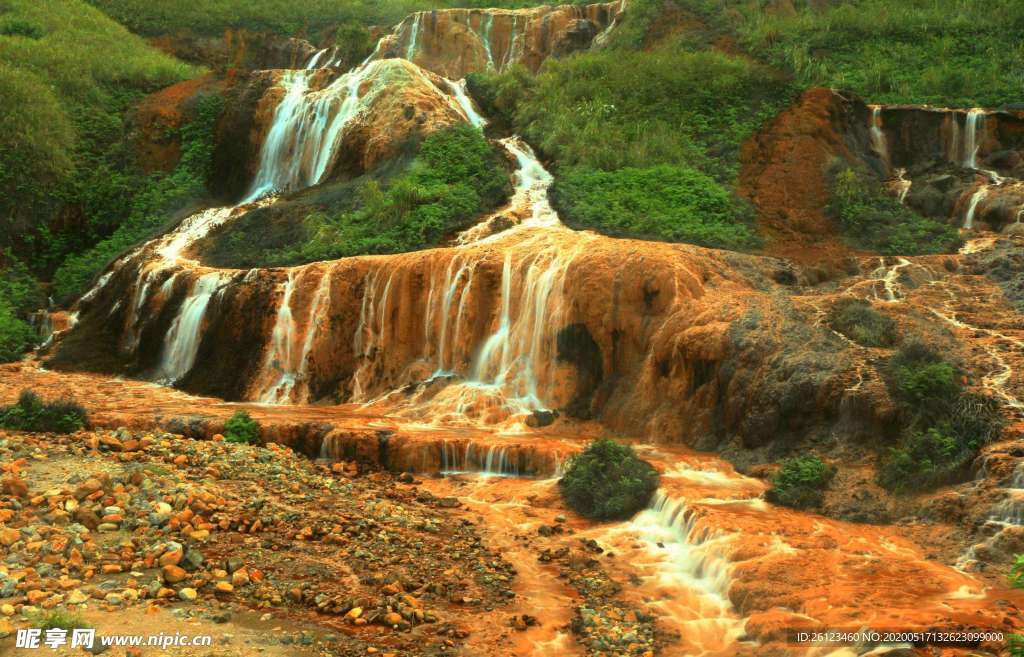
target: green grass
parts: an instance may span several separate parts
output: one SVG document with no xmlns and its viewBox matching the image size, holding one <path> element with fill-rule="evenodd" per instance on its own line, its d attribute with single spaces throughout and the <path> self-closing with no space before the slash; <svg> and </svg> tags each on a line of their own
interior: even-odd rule
<svg viewBox="0 0 1024 657">
<path fill-rule="evenodd" d="M 951 252 L 961 243 L 956 227 L 918 214 L 904 206 L 884 191 L 879 180 L 846 167 L 835 175 L 832 188 L 832 198 L 828 210 L 847 240 L 856 247 L 873 250 L 886 255 L 914 255 Z"/>
<path fill-rule="evenodd" d="M 197 70 L 159 52 L 81 0 L 1 0 L 0 5 L 0 103 L 5 109 L 0 115 L 0 216 L 24 218 L 18 228 L 31 228 L 32 212 L 65 200 L 74 200 L 78 185 L 98 173 L 96 166 L 104 161 L 103 153 L 122 138 L 123 113 L 134 96 L 197 74 Z"/>
<path fill-rule="evenodd" d="M 91 628 L 91 625 L 85 622 L 81 616 L 64 610 L 54 609 L 45 612 L 41 612 L 37 614 L 31 619 L 33 627 L 44 631 L 54 629 L 61 629 L 69 631 L 76 629 L 86 629 Z"/>
<path fill-rule="evenodd" d="M 742 143 L 792 98 L 793 89 L 760 66 L 745 59 L 717 52 L 692 52 L 611 50 L 579 53 L 563 59 L 549 60 L 535 77 L 522 69 L 470 75 L 470 89 L 486 110 L 526 137 L 543 155 L 555 161 L 555 200 L 570 222 L 612 234 L 629 234 L 669 241 L 684 241 L 734 248 L 749 248 L 756 243 L 749 224 L 750 211 L 731 189 L 739 168 L 739 153 Z"/>
<path fill-rule="evenodd" d="M 568 169 L 557 180 L 552 189 L 552 198 L 566 224 L 576 229 L 593 229 L 609 235 L 685 242 L 711 247 L 735 249 L 747 249 L 756 245 L 758 240 L 749 219 L 727 190 L 710 177 L 690 167 L 662 165 L 657 167 L 639 168 L 628 167 L 614 171 L 604 171 L 581 167 Z"/>
<path fill-rule="evenodd" d="M 1024 5 L 1014 0 L 833 0 L 828 3 L 797 1 L 793 12 L 765 7 L 763 2 L 752 0 L 673 0 L 704 20 L 708 32 L 731 34 L 753 56 L 791 73 L 802 86 L 825 86 L 850 90 L 879 103 L 929 103 L 953 106 L 991 106 L 1019 102 L 1024 79 Z M 635 0 L 639 7 L 621 37 L 630 45 L 638 44 L 656 24 L 666 0 Z"/>
<path fill-rule="evenodd" d="M 767 494 L 767 498 L 775 503 L 796 508 L 804 508 L 820 506 L 825 490 L 835 474 L 835 470 L 814 455 L 791 458 L 784 461 L 773 478 L 772 487 Z"/>
<path fill-rule="evenodd" d="M 600 439 L 590 443 L 582 452 L 572 457 L 559 484 L 561 494 L 571 508 L 585 517 L 601 520 L 625 519 L 644 508 L 657 488 L 659 475 L 652 465 L 638 457 L 632 447 L 609 439 Z"/>
</svg>

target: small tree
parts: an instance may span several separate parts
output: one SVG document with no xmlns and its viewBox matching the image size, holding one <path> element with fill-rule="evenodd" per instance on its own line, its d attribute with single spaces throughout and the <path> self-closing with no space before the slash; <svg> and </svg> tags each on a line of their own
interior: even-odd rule
<svg viewBox="0 0 1024 657">
<path fill-rule="evenodd" d="M 559 482 L 561 493 L 570 507 L 585 517 L 603 520 L 624 519 L 644 508 L 657 488 L 659 477 L 654 467 L 637 456 L 633 448 L 610 439 L 599 439 L 589 444 L 582 452 L 571 459 L 565 474 Z"/>
<path fill-rule="evenodd" d="M 260 424 L 255 420 L 245 411 L 236 411 L 230 419 L 225 423 L 225 438 L 227 442 L 245 444 L 253 444 L 257 442 L 260 436 Z"/>
</svg>

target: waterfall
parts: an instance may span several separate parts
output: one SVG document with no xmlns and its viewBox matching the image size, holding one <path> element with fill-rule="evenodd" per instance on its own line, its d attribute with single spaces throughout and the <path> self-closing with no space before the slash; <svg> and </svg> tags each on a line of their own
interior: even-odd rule
<svg viewBox="0 0 1024 657">
<path fill-rule="evenodd" d="M 484 12 L 481 23 L 481 32 L 477 35 L 480 40 L 485 52 L 487 60 L 487 68 L 491 70 L 495 69 L 495 62 L 492 50 L 491 39 L 491 35 L 493 27 L 493 19 L 494 17 L 492 12 Z"/>
<path fill-rule="evenodd" d="M 972 109 L 967 113 L 966 124 L 964 134 L 963 166 L 974 169 L 977 168 L 977 155 L 979 147 L 978 131 L 984 128 L 985 114 L 984 110 L 980 109 Z"/>
<path fill-rule="evenodd" d="M 224 275 L 220 272 L 210 272 L 199 277 L 194 283 L 189 295 L 182 304 L 165 337 L 164 348 L 158 371 L 158 379 L 173 384 L 182 379 L 193 367 L 200 344 L 204 318 L 210 301 L 221 285 Z"/>
<path fill-rule="evenodd" d="M 977 208 L 979 204 L 988 194 L 989 190 L 989 186 L 983 184 L 975 191 L 970 200 L 965 216 L 962 228 L 966 230 L 972 229 Z"/>
<path fill-rule="evenodd" d="M 380 92 L 382 85 L 378 79 L 367 91 L 362 92 L 363 83 L 373 76 L 382 60 L 366 63 L 339 77 L 322 90 L 310 91 L 310 82 L 315 71 L 287 71 L 280 82 L 286 93 L 275 111 L 271 128 L 261 150 L 259 169 L 245 201 L 252 201 L 271 193 L 301 189 L 319 183 L 328 172 L 336 154 L 337 148 L 351 122 Z"/>
<path fill-rule="evenodd" d="M 887 171 L 890 167 L 890 161 L 886 136 L 882 128 L 882 123 L 881 114 L 882 108 L 878 105 L 873 105 L 870 129 L 872 148 L 882 161 Z"/>
<path fill-rule="evenodd" d="M 658 570 L 658 584 L 670 590 L 688 591 L 688 596 L 652 601 L 652 605 L 663 608 L 659 611 L 680 627 L 683 638 L 687 641 L 686 654 L 723 654 L 743 635 L 744 623 L 738 616 L 730 600 L 731 568 L 727 550 L 730 538 L 702 526 L 699 515 L 680 500 L 674 499 L 662 490 L 658 490 L 649 508 L 639 513 L 621 529 L 638 537 L 645 551 L 662 559 L 665 565 Z"/>
<path fill-rule="evenodd" d="M 411 21 L 410 32 L 404 58 L 409 61 L 413 61 L 416 54 L 421 21 L 422 21 L 422 12 L 418 12 L 411 16 Z"/>
<path fill-rule="evenodd" d="M 260 395 L 259 401 L 266 403 L 288 398 L 296 382 L 295 374 L 296 370 L 293 353 L 294 336 L 296 328 L 291 308 L 291 301 L 295 286 L 295 269 L 288 272 L 272 333 L 271 346 L 267 353 L 264 370 L 278 371 L 277 380 Z"/>
<path fill-rule="evenodd" d="M 485 447 L 469 440 L 461 451 L 455 443 L 445 440 L 441 444 L 441 474 L 447 475 L 469 473 L 479 474 L 484 477 L 518 477 L 523 476 L 519 468 L 518 460 L 508 447 L 494 444 Z"/>
<path fill-rule="evenodd" d="M 487 123 L 486 119 L 479 114 L 474 105 L 467 92 L 465 78 L 456 82 L 445 79 L 446 84 L 452 93 L 459 108 L 473 126 L 479 128 L 483 128 Z"/>
<path fill-rule="evenodd" d="M 324 48 L 316 52 L 311 58 L 305 67 L 307 70 L 316 69 L 318 61 L 328 52 L 329 48 Z"/>
</svg>

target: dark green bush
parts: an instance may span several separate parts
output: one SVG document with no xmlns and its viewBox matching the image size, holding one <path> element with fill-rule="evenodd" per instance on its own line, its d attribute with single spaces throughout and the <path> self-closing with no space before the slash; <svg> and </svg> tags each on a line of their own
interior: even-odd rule
<svg viewBox="0 0 1024 657">
<path fill-rule="evenodd" d="M 610 439 L 600 439 L 591 443 L 580 453 L 571 459 L 564 475 L 558 482 L 562 495 L 571 508 L 585 517 L 603 520 L 624 519 L 644 508 L 657 488 L 659 477 L 657 472 L 651 464 L 638 458 L 633 448 Z"/>
<path fill-rule="evenodd" d="M 71 433 L 87 425 L 88 417 L 86 409 L 72 399 L 60 399 L 46 402 L 31 390 L 23 390 L 16 404 L 0 409 L 0 427 L 24 431 L 59 433 Z"/>
<path fill-rule="evenodd" d="M 851 297 L 844 297 L 837 301 L 829 312 L 828 321 L 831 328 L 859 344 L 869 347 L 890 347 L 897 341 L 897 329 L 895 321 L 888 316 L 875 310 L 870 303 L 864 300 Z"/>
<path fill-rule="evenodd" d="M 816 456 L 802 456 L 785 460 L 774 477 L 771 488 L 766 495 L 767 499 L 775 503 L 796 508 L 805 508 L 819 506 L 823 498 L 824 492 L 836 471 Z"/>
<path fill-rule="evenodd" d="M 256 444 L 259 440 L 261 429 L 260 424 L 255 420 L 245 411 L 236 411 L 232 416 L 225 424 L 225 440 L 230 443 L 251 444 Z"/>
<path fill-rule="evenodd" d="M 830 214 L 838 223 L 849 242 L 856 246 L 888 255 L 911 255 L 948 252 L 955 250 L 959 243 L 958 231 L 954 226 L 919 215 L 901 204 L 883 189 L 880 182 L 848 168 L 838 172 L 833 182 L 832 197 L 829 207 Z"/>
<path fill-rule="evenodd" d="M 902 441 L 900 446 L 890 449 L 889 458 L 884 462 L 879 474 L 879 482 L 886 488 L 895 492 L 910 492 L 916 490 L 925 490 L 961 479 L 977 451 L 965 445 L 960 437 L 953 434 L 947 425 L 940 425 L 923 431 L 915 431 Z"/>
<path fill-rule="evenodd" d="M 25 20 L 14 19 L 4 22 L 0 22 L 0 36 L 6 36 L 23 37 L 37 40 L 42 38 L 44 34 L 43 30 L 39 25 Z"/>
<path fill-rule="evenodd" d="M 758 239 L 748 216 L 744 216 L 731 194 L 713 179 L 691 167 L 662 165 L 648 168 L 624 168 L 613 171 L 603 171 L 582 167 L 570 168 L 559 177 L 552 189 L 552 199 L 566 224 L 578 229 L 593 229 L 608 235 L 691 243 L 715 248 L 748 249 L 758 244 Z"/>
<path fill-rule="evenodd" d="M 954 365 L 946 361 L 936 349 L 920 341 L 912 339 L 905 342 L 889 360 L 886 367 L 890 388 L 897 400 L 904 405 L 909 414 L 928 420 L 941 416 L 947 412 L 959 395 L 961 390 L 960 373 Z"/>
</svg>

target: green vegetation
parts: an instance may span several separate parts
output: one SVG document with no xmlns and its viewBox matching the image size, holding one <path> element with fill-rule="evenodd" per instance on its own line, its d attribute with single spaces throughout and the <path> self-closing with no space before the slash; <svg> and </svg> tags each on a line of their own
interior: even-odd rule
<svg viewBox="0 0 1024 657">
<path fill-rule="evenodd" d="M 68 253 L 98 238 L 123 216 L 122 205 L 129 201 L 138 181 L 124 181 L 125 162 L 129 157 L 124 137 L 125 113 L 135 99 L 146 93 L 196 74 L 197 70 L 162 54 L 81 0 L 3 0 L 0 5 L 0 106 L 5 108 L 0 117 L 0 225 L 5 233 L 2 245 L 15 247 L 37 271 L 48 272 Z M 70 208 L 81 216 L 72 217 L 81 227 L 75 236 L 52 234 L 43 223 L 61 208 Z"/>
<path fill-rule="evenodd" d="M 31 347 L 35 339 L 35 333 L 28 321 L 31 312 L 44 305 L 44 296 L 38 284 L 25 265 L 8 251 L 0 249 L 0 362 L 9 362 L 19 359 L 23 353 Z"/>
<path fill-rule="evenodd" d="M 852 297 L 843 297 L 834 304 L 828 315 L 828 322 L 830 327 L 858 344 L 869 347 L 889 347 L 894 345 L 897 339 L 897 329 L 895 321 L 887 315 L 875 310 L 868 301 Z"/>
<path fill-rule="evenodd" d="M 742 43 L 756 55 L 776 65 L 792 70 L 803 85 L 818 85 L 852 90 L 879 103 L 932 103 L 962 106 L 992 106 L 1019 102 L 1024 73 L 1024 44 L 1019 37 L 1024 27 L 1024 5 L 1014 0 L 963 0 L 953 3 L 942 0 L 856 0 L 836 3 L 824 10 L 811 9 L 808 3 L 801 3 L 801 10 L 791 15 L 746 9 L 739 29 Z M 723 0 L 703 3 L 723 5 Z"/>
<path fill-rule="evenodd" d="M 647 168 L 624 168 L 613 172 L 596 170 L 583 167 L 566 170 L 552 188 L 552 198 L 561 210 L 562 219 L 570 226 L 580 229 L 593 229 L 610 235 L 686 242 L 712 247 L 736 249 L 751 248 L 759 242 L 751 227 L 744 207 L 710 177 L 690 167 L 661 165 Z"/>
<path fill-rule="evenodd" d="M 1019 554 L 1015 556 L 1015 560 L 1008 578 L 1012 586 L 1016 588 L 1024 588 L 1024 555 Z M 1018 634 L 1010 634 L 1007 638 L 1007 645 L 1010 657 L 1024 657 L 1024 635 Z"/>
<path fill-rule="evenodd" d="M 70 256 L 56 271 L 53 278 L 53 291 L 58 300 L 67 301 L 85 292 L 95 275 L 110 261 L 126 249 L 146 238 L 151 237 L 166 224 L 170 215 L 176 210 L 180 210 L 204 193 L 205 183 L 210 171 L 213 146 L 213 131 L 223 103 L 220 96 L 201 97 L 197 102 L 194 120 L 181 128 L 181 159 L 171 174 L 156 173 L 142 179 L 142 186 L 131 200 L 125 220 L 114 230 L 113 234 L 81 253 Z"/>
<path fill-rule="evenodd" d="M 230 443 L 251 444 L 256 444 L 259 440 L 261 428 L 259 423 L 255 420 L 245 411 L 236 411 L 232 416 L 225 424 L 225 440 Z"/>
<path fill-rule="evenodd" d="M 738 171 L 740 145 L 793 96 L 791 89 L 765 69 L 745 59 L 716 52 L 644 52 L 604 51 L 579 53 L 563 59 L 549 60 L 535 77 L 522 69 L 469 75 L 470 90 L 488 112 L 507 123 L 557 164 L 554 200 L 567 223 L 617 235 L 630 235 L 668 241 L 684 241 L 738 249 L 756 246 L 749 208 L 730 189 Z"/>
<path fill-rule="evenodd" d="M 327 209 L 310 213 L 305 219 L 299 240 L 288 247 L 246 252 L 251 239 L 245 231 L 239 231 L 230 237 L 229 249 L 243 266 L 292 264 L 367 254 L 382 254 L 409 251 L 436 245 L 457 230 L 467 227 L 481 214 L 498 206 L 510 192 L 508 173 L 494 149 L 478 130 L 467 125 L 461 125 L 436 132 L 424 140 L 418 153 L 405 170 L 382 184 L 373 178 L 365 181 L 351 194 L 358 200 L 352 208 L 332 211 Z M 251 230 L 264 231 L 264 226 L 253 226 Z"/>
<path fill-rule="evenodd" d="M 879 482 L 887 488 L 897 492 L 924 490 L 959 480 L 964 476 L 980 448 L 1000 435 L 1005 425 L 998 403 L 994 398 L 963 391 L 961 373 L 936 350 L 916 340 L 910 340 L 903 345 L 887 364 L 886 375 L 890 391 L 901 407 L 903 434 L 897 446 L 891 448 L 879 471 Z"/>
<path fill-rule="evenodd" d="M 663 30 L 665 11 L 676 5 L 690 12 L 703 23 L 682 31 L 666 30 L 665 45 L 681 49 L 699 47 L 715 40 L 735 41 L 753 57 L 791 73 L 802 87 L 819 86 L 848 89 L 878 103 L 930 103 L 948 106 L 993 106 L 1018 102 L 1024 77 L 1024 46 L 1019 38 L 1024 25 L 1024 6 L 1014 0 L 958 0 L 955 4 L 941 0 L 856 0 L 786 3 L 775 9 L 760 0 L 632 0 L 626 21 L 613 37 L 613 44 L 637 49 Z"/>
<path fill-rule="evenodd" d="M 564 475 L 559 482 L 561 492 L 567 503 L 577 512 L 586 517 L 602 520 L 625 519 L 645 507 L 658 485 L 659 474 L 649 463 L 640 459 L 631 447 L 609 439 L 600 439 L 591 443 L 580 453 L 571 459 Z"/>
<path fill-rule="evenodd" d="M 877 180 L 848 168 L 841 171 L 835 176 L 829 210 L 850 242 L 857 247 L 874 250 L 887 255 L 914 255 L 947 252 L 954 250 L 960 241 L 956 227 L 917 214 L 904 206 L 884 191 Z"/>
<path fill-rule="evenodd" d="M 815 456 L 803 456 L 787 459 L 773 477 L 772 486 L 766 496 L 771 502 L 795 508 L 805 508 L 819 506 L 823 500 L 824 491 L 834 476 L 835 470 Z"/>
<path fill-rule="evenodd" d="M 71 399 L 63 399 L 46 402 L 30 389 L 22 391 L 16 404 L 0 409 L 0 427 L 14 430 L 57 433 L 71 433 L 87 425 L 88 421 L 87 413 L 83 407 Z"/>
<path fill-rule="evenodd" d="M 38 613 L 31 618 L 33 627 L 44 631 L 54 629 L 61 629 L 69 631 L 76 629 L 87 629 L 92 626 L 85 622 L 81 616 L 64 610 L 56 609 Z"/>
<path fill-rule="evenodd" d="M 88 0 L 94 5 L 134 31 L 148 35 L 155 35 L 179 32 L 212 35 L 221 35 L 225 29 L 238 28 L 254 31 L 268 31 L 288 36 L 320 34 L 347 22 L 366 25 L 393 25 L 412 12 L 429 9 L 451 7 L 526 7 L 545 4 L 544 0 L 308 0 L 301 3 L 281 2 L 277 0 L 205 0 L 201 3 L 184 3 L 179 0 Z M 547 4 L 563 4 L 552 0 Z"/>
</svg>

